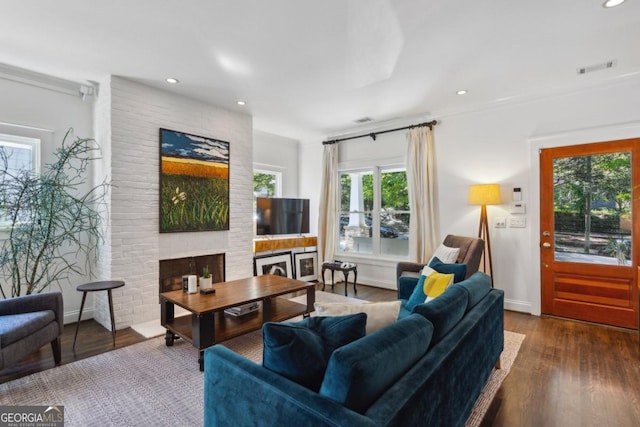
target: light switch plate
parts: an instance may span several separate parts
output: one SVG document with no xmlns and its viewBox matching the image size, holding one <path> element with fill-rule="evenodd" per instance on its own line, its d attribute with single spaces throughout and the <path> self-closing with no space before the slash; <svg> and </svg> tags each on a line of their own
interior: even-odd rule
<svg viewBox="0 0 640 427">
<path fill-rule="evenodd" d="M 512 228 L 525 228 L 526 226 L 526 217 L 521 216 L 517 216 L 515 217 L 511 217 L 509 220 L 509 226 Z"/>
</svg>

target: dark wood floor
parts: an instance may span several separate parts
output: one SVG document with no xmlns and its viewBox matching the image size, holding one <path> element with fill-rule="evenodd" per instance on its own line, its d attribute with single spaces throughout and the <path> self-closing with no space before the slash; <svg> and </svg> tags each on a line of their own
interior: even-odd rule
<svg viewBox="0 0 640 427">
<path fill-rule="evenodd" d="M 61 364 L 65 364 L 110 351 L 114 349 L 112 340 L 111 331 L 106 329 L 97 322 L 92 319 L 82 321 L 79 329 L 75 352 L 73 350 L 73 341 L 76 327 L 76 323 L 65 325 L 62 336 L 62 357 Z M 27 357 L 17 365 L 0 372 L 0 384 L 5 382 L 51 368 L 55 366 L 51 346 L 47 345 L 43 347 L 37 352 Z M 129 328 L 116 331 L 116 349 L 143 341 L 146 338 Z"/>
<path fill-rule="evenodd" d="M 541 317 L 506 311 L 505 316 L 505 329 L 527 335 L 512 369 L 496 396 L 481 426 L 551 426 L 610 426 L 623 427 L 640 425 L 640 356 L 637 333 L 632 331 L 548 317 Z M 62 363 L 67 363 L 112 350 L 110 331 L 90 319 L 81 323 L 76 352 L 71 351 L 76 324 L 66 325 L 62 341 Z M 50 346 L 46 346 L 15 367 L 0 373 L 0 382 L 4 382 L 50 368 L 54 366 Z M 396 291 L 358 285 L 358 298 L 370 301 L 386 301 L 396 299 Z M 116 348 L 123 347 L 145 339 L 128 327 L 117 332 Z M 343 293 L 342 285 L 338 284 L 334 292 Z M 348 296 L 354 296 L 351 288 Z"/>
</svg>

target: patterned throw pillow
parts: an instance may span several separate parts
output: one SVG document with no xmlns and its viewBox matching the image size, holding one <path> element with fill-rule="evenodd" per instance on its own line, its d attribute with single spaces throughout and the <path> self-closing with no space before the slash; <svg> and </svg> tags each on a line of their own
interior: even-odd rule
<svg viewBox="0 0 640 427">
<path fill-rule="evenodd" d="M 460 250 L 460 248 L 454 248 L 448 247 L 443 244 L 441 244 L 436 250 L 433 254 L 428 264 L 430 264 L 436 256 L 440 260 L 445 263 L 456 263 Z"/>
</svg>

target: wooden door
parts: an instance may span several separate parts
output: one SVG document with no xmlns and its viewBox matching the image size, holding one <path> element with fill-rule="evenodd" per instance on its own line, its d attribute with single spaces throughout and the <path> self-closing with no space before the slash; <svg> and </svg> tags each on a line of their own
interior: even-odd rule
<svg viewBox="0 0 640 427">
<path fill-rule="evenodd" d="M 540 240 L 542 295 L 542 313 L 575 319 L 631 328 L 638 328 L 638 301 L 637 268 L 639 259 L 638 242 L 640 223 L 638 216 L 640 204 L 640 139 L 623 140 L 540 150 L 541 209 Z"/>
</svg>

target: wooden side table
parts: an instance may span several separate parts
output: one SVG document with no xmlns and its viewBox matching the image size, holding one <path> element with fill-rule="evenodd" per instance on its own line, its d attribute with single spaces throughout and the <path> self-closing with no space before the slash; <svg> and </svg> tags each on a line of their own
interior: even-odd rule
<svg viewBox="0 0 640 427">
<path fill-rule="evenodd" d="M 115 326 L 112 296 L 112 290 L 126 285 L 124 281 L 100 281 L 98 282 L 93 282 L 80 285 L 77 287 L 77 291 L 83 292 L 83 295 L 77 324 L 74 338 L 73 349 L 75 352 L 76 341 L 77 337 L 82 314 L 86 298 L 88 292 L 107 290 L 108 294 L 109 308 L 110 313 L 111 327 L 113 345 L 115 348 Z"/>
<path fill-rule="evenodd" d="M 323 284 L 322 290 L 324 291 L 325 287 L 325 270 L 331 270 L 332 284 L 331 283 L 332 291 L 335 283 L 334 276 L 335 271 L 340 271 L 344 274 L 345 280 L 345 296 L 347 296 L 348 279 L 350 272 L 354 272 L 354 278 L 353 285 L 354 293 L 357 294 L 356 284 L 357 282 L 357 264 L 353 263 L 344 263 L 340 261 L 332 261 L 328 262 L 323 262 L 321 271 Z"/>
</svg>

